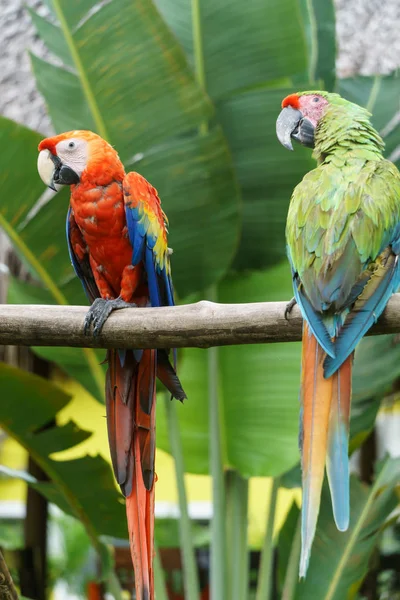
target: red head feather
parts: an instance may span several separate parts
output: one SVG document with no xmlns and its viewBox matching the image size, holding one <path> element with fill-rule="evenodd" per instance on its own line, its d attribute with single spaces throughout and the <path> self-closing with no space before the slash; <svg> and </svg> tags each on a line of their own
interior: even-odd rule
<svg viewBox="0 0 400 600">
<path fill-rule="evenodd" d="M 101 140 L 103 145 L 107 143 L 97 135 L 90 131 L 84 130 L 73 130 L 71 131 L 65 132 L 52 137 L 47 138 L 43 140 L 39 143 L 38 150 L 41 151 L 47 149 L 53 154 L 56 155 L 56 147 L 58 143 L 62 141 L 70 138 L 77 137 L 81 139 L 85 139 L 89 142 L 96 140 Z"/>
<path fill-rule="evenodd" d="M 56 155 L 56 147 L 59 142 L 72 136 L 73 132 L 65 132 L 67 133 L 60 134 L 43 140 L 39 143 L 38 150 L 41 151 L 46 149 L 50 151 L 54 155 Z"/>
<path fill-rule="evenodd" d="M 296 94 L 291 94 L 286 97 L 282 102 L 282 108 L 287 108 L 285 107 L 290 106 L 297 109 L 299 108 L 299 96 Z"/>
<path fill-rule="evenodd" d="M 52 153 L 51 154 L 55 155 L 56 153 L 55 149 L 56 143 L 53 138 L 48 138 L 43 140 L 39 143 L 38 148 L 39 151 L 46 150 L 46 149 L 50 151 Z"/>
</svg>

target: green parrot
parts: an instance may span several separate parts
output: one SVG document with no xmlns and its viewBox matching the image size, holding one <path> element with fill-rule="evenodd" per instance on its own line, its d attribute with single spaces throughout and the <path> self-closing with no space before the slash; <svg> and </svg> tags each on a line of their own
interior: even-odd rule
<svg viewBox="0 0 400 600">
<path fill-rule="evenodd" d="M 288 307 L 289 312 L 295 302 L 299 305 L 304 320 L 302 341 L 301 416 L 300 446 L 302 457 L 302 546 L 300 562 L 300 578 L 306 574 L 318 516 L 325 464 L 329 483 L 335 521 L 339 530 L 345 531 L 350 523 L 348 443 L 353 355 L 357 344 L 382 313 L 390 297 L 400 286 L 400 174 L 395 165 L 383 157 L 384 143 L 370 122 L 367 110 L 342 98 L 337 94 L 320 91 L 294 93 L 283 100 L 281 112 L 277 120 L 277 137 L 285 147 L 292 150 L 292 138 L 311 148 L 318 166 L 306 175 L 294 190 L 288 212 L 286 230 L 287 250 L 293 277 L 294 298 Z"/>
</svg>

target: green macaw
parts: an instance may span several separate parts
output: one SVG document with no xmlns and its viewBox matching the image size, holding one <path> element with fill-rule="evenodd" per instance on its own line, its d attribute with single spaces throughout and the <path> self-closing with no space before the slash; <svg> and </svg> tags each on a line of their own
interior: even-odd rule
<svg viewBox="0 0 400 600">
<path fill-rule="evenodd" d="M 300 443 L 302 456 L 303 499 L 302 510 L 302 547 L 300 563 L 300 577 L 305 577 L 317 522 L 325 463 L 330 488 L 335 521 L 339 530 L 345 531 L 349 524 L 349 477 L 348 444 L 353 354 L 357 344 L 382 313 L 390 297 L 400 286 L 400 174 L 395 165 L 383 157 L 384 143 L 370 122 L 367 110 L 342 98 L 337 94 L 320 91 L 306 91 L 285 97 L 277 123 L 277 138 L 287 149 L 292 149 L 291 138 L 312 149 L 318 166 L 306 175 L 293 192 L 288 213 L 286 231 L 287 249 L 293 277 L 294 300 L 300 307 L 304 321 L 302 342 L 301 413 Z"/>
</svg>

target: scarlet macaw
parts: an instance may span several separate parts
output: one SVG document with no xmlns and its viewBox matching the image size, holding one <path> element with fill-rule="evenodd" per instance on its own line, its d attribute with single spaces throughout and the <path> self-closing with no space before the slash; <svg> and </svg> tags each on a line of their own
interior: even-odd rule
<svg viewBox="0 0 400 600">
<path fill-rule="evenodd" d="M 396 167 L 383 157 L 384 142 L 370 123 L 368 111 L 336 94 L 319 91 L 308 91 L 290 95 L 282 101 L 282 110 L 277 121 L 277 137 L 286 148 L 292 149 L 291 137 L 314 150 L 313 154 L 318 166 L 306 175 L 294 190 L 288 213 L 286 231 L 287 248 L 293 276 L 294 295 L 304 318 L 302 356 L 300 444 L 302 455 L 303 486 L 301 576 L 305 576 L 317 521 L 325 463 L 331 494 L 335 521 L 339 530 L 346 530 L 350 522 L 348 444 L 353 354 L 357 344 L 381 314 L 392 293 L 396 291 L 400 283 L 399 255 L 400 249 L 400 174 Z"/>
<path fill-rule="evenodd" d="M 41 141 L 39 145 L 38 171 L 45 184 L 55 190 L 57 185 L 69 185 L 71 189 L 70 206 L 67 217 L 67 240 L 71 261 L 89 299 L 92 303 L 85 320 L 85 330 L 88 335 L 93 324 L 93 335 L 98 335 L 111 311 L 126 307 L 162 306 L 174 304 L 167 236 L 167 219 L 161 208 L 157 191 L 137 172 L 126 173 L 115 149 L 103 139 L 90 131 L 71 131 Z M 107 351 L 106 402 L 108 433 L 112 462 L 115 476 L 125 497 L 131 552 L 135 573 L 136 597 L 141 600 L 154 599 L 153 562 L 154 546 L 155 408 L 156 374 L 175 398 L 182 400 L 186 397 L 166 350 L 129 350 L 111 350 Z"/>
</svg>

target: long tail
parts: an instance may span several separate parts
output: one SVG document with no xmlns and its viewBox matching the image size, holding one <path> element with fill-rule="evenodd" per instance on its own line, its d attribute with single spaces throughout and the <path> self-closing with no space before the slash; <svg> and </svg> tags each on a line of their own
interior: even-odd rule
<svg viewBox="0 0 400 600">
<path fill-rule="evenodd" d="M 326 380 L 323 375 L 323 364 L 326 354 L 310 331 L 308 325 L 304 323 L 303 332 L 301 398 L 302 407 L 300 443 L 302 455 L 303 500 L 302 513 L 302 545 L 300 563 L 300 577 L 305 577 L 307 569 L 319 512 L 321 491 L 326 463 L 334 510 L 335 520 L 339 529 L 344 530 L 348 527 L 349 507 L 348 431 L 351 393 L 351 371 L 352 357 L 349 357 L 336 373 Z"/>
<path fill-rule="evenodd" d="M 112 461 L 115 475 L 123 493 L 126 498 L 126 507 L 131 553 L 135 574 L 136 597 L 140 600 L 154 600 L 153 560 L 154 550 L 154 515 L 155 407 L 157 356 L 157 350 L 144 350 L 138 363 L 132 351 L 127 352 L 122 360 L 118 351 L 110 350 L 108 357 L 109 365 L 106 392 L 108 432 Z"/>
<path fill-rule="evenodd" d="M 328 444 L 326 466 L 329 485 L 331 494 L 334 518 L 337 528 L 341 531 L 346 531 L 349 525 L 350 511 L 349 469 L 348 448 L 352 382 L 352 366 L 353 358 L 351 354 L 331 378 L 333 382 L 331 407 L 328 431 Z"/>
</svg>

